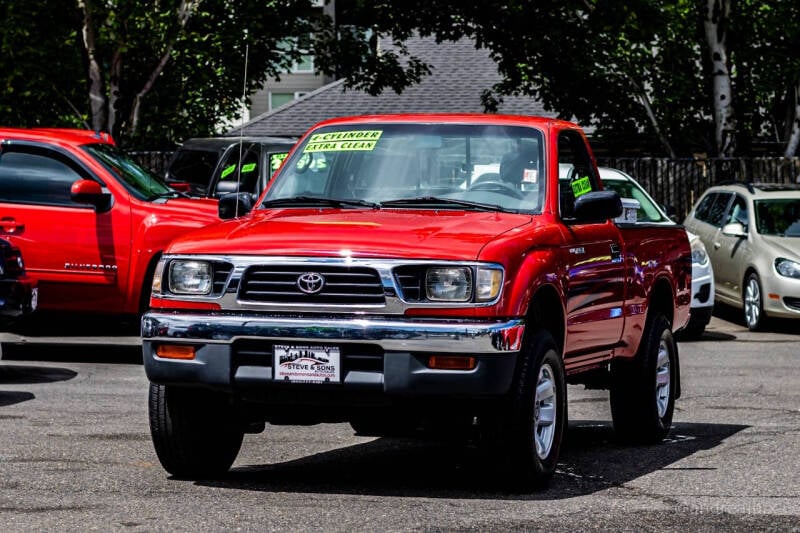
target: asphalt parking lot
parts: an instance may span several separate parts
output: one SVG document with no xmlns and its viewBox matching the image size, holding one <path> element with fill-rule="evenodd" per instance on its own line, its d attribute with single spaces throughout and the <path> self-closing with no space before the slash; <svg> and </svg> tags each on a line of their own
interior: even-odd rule
<svg viewBox="0 0 800 533">
<path fill-rule="evenodd" d="M 172 479 L 161 469 L 150 442 L 146 401 L 147 382 L 140 361 L 138 338 L 125 330 L 106 338 L 56 330 L 54 335 L 0 335 L 6 347 L 0 369 L 0 523 L 3 531 L 56 530 L 210 530 L 431 531 L 611 529 L 635 531 L 800 530 L 800 335 L 794 323 L 779 323 L 769 332 L 750 333 L 739 323 L 735 314 L 716 315 L 703 339 L 680 344 L 684 396 L 677 402 L 674 428 L 666 442 L 658 446 L 625 447 L 614 443 L 605 392 L 571 387 L 568 441 L 550 489 L 530 495 L 507 494 L 486 484 L 485 468 L 471 449 L 401 440 L 355 437 L 348 425 L 334 424 L 306 427 L 268 426 L 266 433 L 248 436 L 230 475 L 222 480 L 194 482 Z"/>
</svg>

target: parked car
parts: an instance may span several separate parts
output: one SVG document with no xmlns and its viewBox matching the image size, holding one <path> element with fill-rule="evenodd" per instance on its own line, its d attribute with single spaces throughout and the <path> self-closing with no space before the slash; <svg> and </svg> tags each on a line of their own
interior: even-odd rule
<svg viewBox="0 0 800 533">
<path fill-rule="evenodd" d="M 90 131 L 61 129 L 0 129 L 0 236 L 20 249 L 26 261 L 27 274 L 38 286 L 39 306 L 42 310 L 138 314 L 149 296 L 152 274 L 161 252 L 173 238 L 187 231 L 218 220 L 216 200 L 187 198 L 138 165 L 116 148 L 111 137 Z"/>
<path fill-rule="evenodd" d="M 797 185 L 745 183 L 711 186 L 700 198 L 684 222 L 685 226 L 702 240 L 708 251 L 715 278 L 715 300 L 743 309 L 745 323 L 751 331 L 761 329 L 766 317 L 781 317 L 800 318 L 800 189 Z"/>
<path fill-rule="evenodd" d="M 690 318 L 689 322 L 682 332 L 685 337 L 693 338 L 701 336 L 712 317 L 714 302 L 714 280 L 713 269 L 704 244 L 695 233 L 687 231 L 692 253 L 692 296 Z M 604 187 L 616 191 L 623 199 L 632 199 L 637 202 L 635 219 L 636 223 L 663 224 L 674 224 L 664 208 L 657 203 L 634 178 L 620 170 L 600 166 L 599 171 Z"/>
<path fill-rule="evenodd" d="M 4 239 L 0 239 L 0 329 L 4 328 L 13 320 L 36 310 L 38 301 L 38 289 L 33 281 L 26 276 L 22 254 L 19 249 Z"/>
<path fill-rule="evenodd" d="M 194 196 L 217 197 L 233 192 L 249 192 L 257 195 L 264 189 L 272 174 L 280 165 L 294 144 L 293 140 L 275 137 L 210 137 L 208 138 L 191 138 L 182 143 L 169 161 L 165 174 L 167 183 Z"/>
</svg>

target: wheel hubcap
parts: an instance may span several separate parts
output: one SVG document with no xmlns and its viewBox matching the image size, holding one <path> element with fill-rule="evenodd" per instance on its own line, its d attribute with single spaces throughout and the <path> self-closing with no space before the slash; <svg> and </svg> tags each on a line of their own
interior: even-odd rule
<svg viewBox="0 0 800 533">
<path fill-rule="evenodd" d="M 546 459 L 550 454 L 554 440 L 557 411 L 556 394 L 556 386 L 553 371 L 549 364 L 543 364 L 540 370 L 537 382 L 534 401 L 534 438 L 537 455 L 541 459 Z"/>
<path fill-rule="evenodd" d="M 666 342 L 662 340 L 659 345 L 656 369 L 656 401 L 659 419 L 666 415 L 670 398 L 670 352 Z"/>
<path fill-rule="evenodd" d="M 745 316 L 748 326 L 752 327 L 758 323 L 760 315 L 760 290 L 757 281 L 754 279 L 749 279 L 745 292 L 744 304 L 745 310 Z"/>
</svg>

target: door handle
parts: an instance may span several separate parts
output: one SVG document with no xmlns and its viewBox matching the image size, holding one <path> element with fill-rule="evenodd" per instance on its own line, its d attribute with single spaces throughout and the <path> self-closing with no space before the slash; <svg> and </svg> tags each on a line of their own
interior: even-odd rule
<svg viewBox="0 0 800 533">
<path fill-rule="evenodd" d="M 0 219 L 0 229 L 3 234 L 12 235 L 21 233 L 24 229 L 24 224 L 17 223 L 13 217 L 4 217 Z"/>
</svg>

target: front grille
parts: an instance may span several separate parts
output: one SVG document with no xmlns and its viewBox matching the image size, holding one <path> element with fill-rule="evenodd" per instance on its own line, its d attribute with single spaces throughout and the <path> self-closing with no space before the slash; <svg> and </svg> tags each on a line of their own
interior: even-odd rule
<svg viewBox="0 0 800 533">
<path fill-rule="evenodd" d="M 790 308 L 796 310 L 800 311 L 800 298 L 794 297 L 784 297 L 783 300 L 785 305 Z"/>
<path fill-rule="evenodd" d="M 710 295 L 710 282 L 702 285 L 698 291 L 694 296 L 698 301 L 702 303 L 706 303 L 709 299 Z"/>
<path fill-rule="evenodd" d="M 408 302 L 419 302 L 423 300 L 425 296 L 423 284 L 424 283 L 426 267 L 416 265 L 400 266 L 394 270 L 395 279 L 400 289 L 402 299 Z"/>
<path fill-rule="evenodd" d="M 320 267 L 265 265 L 257 265 L 247 269 L 242 277 L 239 294 L 239 300 L 273 303 L 321 305 L 381 305 L 385 303 L 384 292 L 380 277 L 374 269 L 365 267 L 327 266 Z M 302 291 L 298 285 L 298 277 L 308 273 L 318 274 L 324 278 L 324 283 L 320 291 L 309 295 Z"/>
<path fill-rule="evenodd" d="M 221 295 L 225 289 L 226 284 L 233 267 L 230 263 L 214 263 L 213 287 L 212 291 L 214 295 Z"/>
</svg>

